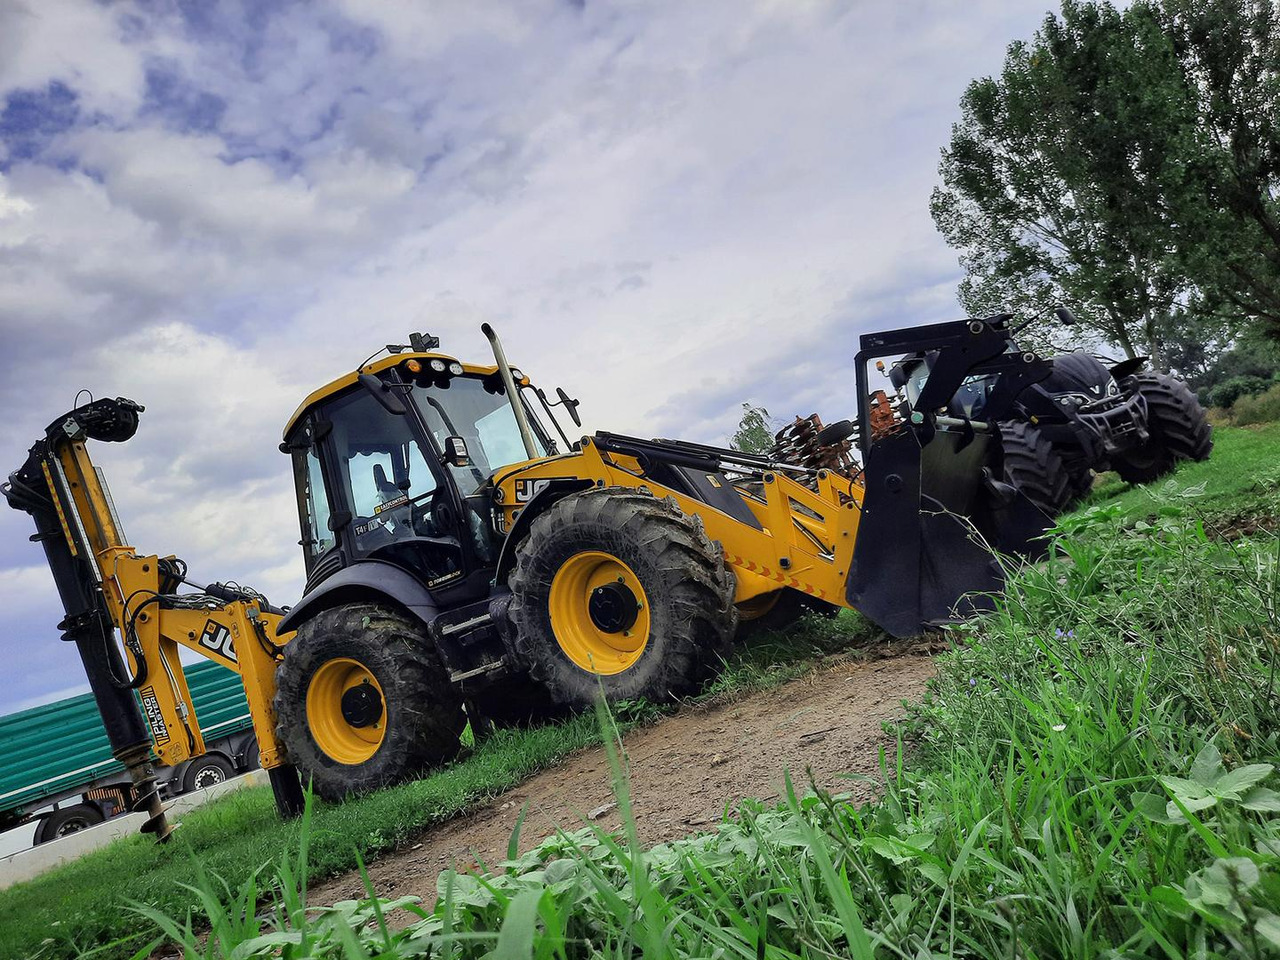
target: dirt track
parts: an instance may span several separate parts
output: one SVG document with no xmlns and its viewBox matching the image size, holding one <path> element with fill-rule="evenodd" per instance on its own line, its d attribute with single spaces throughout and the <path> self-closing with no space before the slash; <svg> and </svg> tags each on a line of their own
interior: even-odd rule
<svg viewBox="0 0 1280 960">
<path fill-rule="evenodd" d="M 882 731 L 882 722 L 902 716 L 901 700 L 918 698 L 934 669 L 930 656 L 911 652 L 885 660 L 839 662 L 778 688 L 728 705 L 684 711 L 625 737 L 640 839 L 650 844 L 683 836 L 718 820 L 725 806 L 750 796 L 773 801 L 782 795 L 784 769 L 799 783 L 807 782 L 808 770 L 819 785 L 857 794 L 870 792 L 868 785 L 840 779 L 841 773 L 876 773 L 879 747 L 891 742 Z M 491 864 L 503 859 L 520 810 L 527 802 L 529 810 L 522 832 L 522 851 L 560 827 L 573 830 L 590 816 L 594 824 L 608 830 L 619 827 L 604 750 L 592 748 L 538 774 L 475 813 L 431 828 L 406 849 L 385 855 L 368 865 L 370 877 L 380 896 L 416 895 L 433 904 L 438 873 L 449 866 L 472 867 L 478 859 Z M 308 895 L 311 903 L 325 904 L 366 895 L 358 874 L 350 874 L 317 886 Z"/>
</svg>

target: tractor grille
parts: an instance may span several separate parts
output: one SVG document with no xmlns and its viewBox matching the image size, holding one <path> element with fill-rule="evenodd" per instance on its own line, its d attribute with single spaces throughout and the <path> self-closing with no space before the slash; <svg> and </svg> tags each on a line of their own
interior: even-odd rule
<svg viewBox="0 0 1280 960">
<path fill-rule="evenodd" d="M 1126 450 L 1146 441 L 1148 437 L 1146 404 L 1140 393 L 1127 397 L 1109 397 L 1080 406 L 1076 412 L 1079 422 L 1095 433 L 1102 442 L 1107 453 L 1112 454 Z"/>
</svg>

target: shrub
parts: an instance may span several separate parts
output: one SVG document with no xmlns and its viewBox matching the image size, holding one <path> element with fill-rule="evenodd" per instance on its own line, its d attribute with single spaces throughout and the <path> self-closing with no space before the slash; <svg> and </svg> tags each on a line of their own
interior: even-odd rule
<svg viewBox="0 0 1280 960">
<path fill-rule="evenodd" d="M 1268 390 L 1256 396 L 1241 397 L 1236 403 L 1232 411 L 1234 422 L 1238 425 L 1243 425 L 1272 422 L 1280 420 L 1280 383 L 1276 383 Z"/>
<path fill-rule="evenodd" d="M 1232 377 L 1218 384 L 1207 391 L 1207 397 L 1210 404 L 1216 407 L 1231 408 L 1240 398 L 1259 394 L 1267 390 L 1272 384 L 1271 380 L 1259 376 L 1245 375 Z"/>
</svg>

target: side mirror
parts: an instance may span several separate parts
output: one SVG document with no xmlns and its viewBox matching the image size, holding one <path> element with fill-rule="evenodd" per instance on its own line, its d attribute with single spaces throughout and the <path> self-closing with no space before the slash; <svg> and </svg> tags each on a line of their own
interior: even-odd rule
<svg viewBox="0 0 1280 960">
<path fill-rule="evenodd" d="M 569 398 L 562 387 L 557 387 L 557 393 L 561 405 L 563 405 L 576 426 L 581 427 L 582 423 L 577 410 L 580 401 Z"/>
<path fill-rule="evenodd" d="M 1054 312 L 1060 323 L 1066 326 L 1072 326 L 1076 325 L 1077 321 L 1075 316 L 1071 310 L 1065 307 L 1056 307 Z"/>
<path fill-rule="evenodd" d="M 459 436 L 448 436 L 444 442 L 444 459 L 448 465 L 456 467 L 464 467 L 472 465 L 465 440 Z"/>
</svg>

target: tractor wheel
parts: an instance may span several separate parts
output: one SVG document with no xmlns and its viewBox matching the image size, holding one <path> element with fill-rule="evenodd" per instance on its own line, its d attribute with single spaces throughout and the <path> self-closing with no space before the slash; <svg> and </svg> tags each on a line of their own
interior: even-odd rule
<svg viewBox="0 0 1280 960">
<path fill-rule="evenodd" d="M 1068 473 L 1059 454 L 1038 429 L 1024 422 L 1010 421 L 998 425 L 1003 453 L 1003 473 L 1005 480 L 1016 488 L 1049 517 L 1055 517 L 1064 511 L 1072 499 L 1073 490 Z"/>
<path fill-rule="evenodd" d="M 289 760 L 322 798 L 333 801 L 413 777 L 424 769 L 451 761 L 461 749 L 459 734 L 465 725 L 460 699 L 421 623 L 396 609 L 373 603 L 351 603 L 322 612 L 299 627 L 277 672 L 278 690 L 274 701 L 278 724 L 277 734 Z"/>
<path fill-rule="evenodd" d="M 1124 385 L 1128 390 L 1140 393 L 1146 402 L 1149 440 L 1142 446 L 1113 457 L 1110 465 L 1123 480 L 1137 484 L 1150 482 L 1171 472 L 1180 460 L 1202 461 L 1208 458 L 1212 449 L 1212 428 L 1196 396 L 1181 380 L 1165 374 L 1147 372 L 1136 375 Z"/>
<path fill-rule="evenodd" d="M 513 597 L 509 610 L 517 651 L 532 676 L 545 686 L 554 701 L 576 708 L 591 705 L 601 691 L 608 700 L 644 698 L 658 702 L 687 695 L 719 667 L 735 632 L 734 581 L 724 565 L 722 548 L 705 536 L 700 521 L 683 513 L 674 502 L 626 488 L 597 488 L 564 497 L 535 520 L 517 554 L 516 567 L 510 581 Z"/>
</svg>

